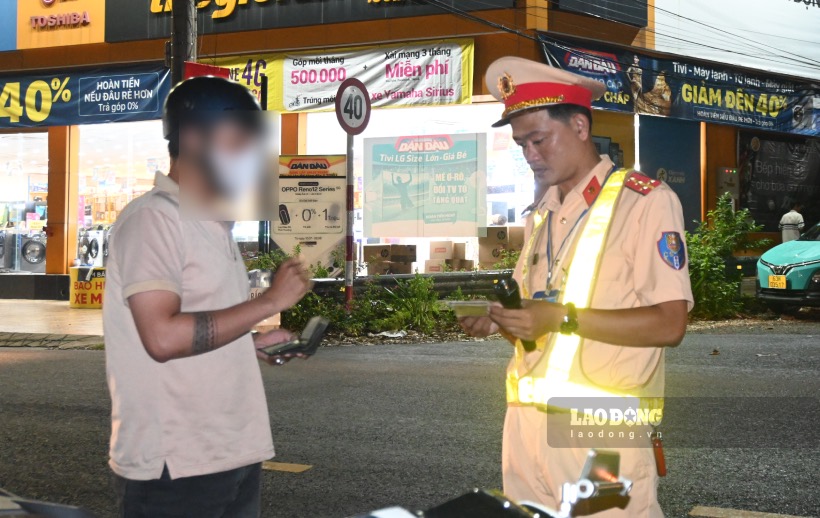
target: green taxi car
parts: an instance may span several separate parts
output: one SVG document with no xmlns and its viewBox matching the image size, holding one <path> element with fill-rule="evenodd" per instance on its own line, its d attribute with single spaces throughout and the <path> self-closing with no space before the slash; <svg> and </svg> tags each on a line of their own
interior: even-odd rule
<svg viewBox="0 0 820 518">
<path fill-rule="evenodd" d="M 799 239 L 781 244 L 763 254 L 757 264 L 757 296 L 775 309 L 783 309 L 788 307 L 813 306 L 820 306 L 820 222 L 802 235 Z"/>
</svg>

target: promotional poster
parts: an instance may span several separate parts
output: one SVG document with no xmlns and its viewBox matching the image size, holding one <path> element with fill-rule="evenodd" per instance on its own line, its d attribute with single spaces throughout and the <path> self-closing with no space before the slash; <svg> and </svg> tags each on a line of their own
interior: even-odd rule
<svg viewBox="0 0 820 518">
<path fill-rule="evenodd" d="M 365 165 L 364 172 L 364 234 L 370 237 L 475 237 L 478 226 L 486 221 L 486 134 L 454 134 L 448 135 L 405 136 L 364 140 Z"/>
<path fill-rule="evenodd" d="M 163 103 L 170 89 L 170 72 L 162 67 L 130 67 L 126 69 L 114 69 L 77 71 L 61 74 L 0 77 L 0 128 L 13 128 L 39 126 L 61 126 L 110 122 L 161 119 Z"/>
<path fill-rule="evenodd" d="M 342 82 L 351 77 L 361 80 L 369 90 L 373 107 L 400 106 L 423 106 L 465 104 L 470 102 L 472 97 L 474 42 L 470 39 L 455 39 L 375 47 L 360 47 L 321 53 L 268 54 L 251 57 L 230 57 L 214 59 L 211 64 L 230 69 L 230 78 L 247 87 L 261 98 L 262 76 L 268 76 L 268 110 L 287 112 L 333 110 L 337 91 Z"/>
<path fill-rule="evenodd" d="M 342 155 L 310 156 L 280 155 L 279 160 L 279 175 L 277 188 L 278 218 L 271 221 L 271 233 L 273 239 L 279 247 L 289 253 L 298 245 L 301 249 L 301 255 L 310 265 L 319 262 L 326 263 L 332 251 L 343 244 L 346 230 L 346 157 Z"/>
<path fill-rule="evenodd" d="M 764 226 L 765 231 L 776 232 L 781 217 L 792 208 L 794 203 L 801 203 L 803 207 L 802 214 L 806 223 L 806 228 L 820 220 L 820 141 L 813 139 L 792 139 L 741 132 L 739 136 L 739 160 L 741 183 L 741 207 L 749 209 L 755 221 Z"/>
<path fill-rule="evenodd" d="M 814 109 L 820 95 L 817 88 L 774 77 L 748 74 L 735 69 L 705 65 L 687 61 L 683 59 L 657 58 L 612 46 L 587 44 L 579 45 L 544 39 L 543 46 L 547 63 L 597 80 L 608 86 L 605 95 L 593 104 L 597 108 L 707 122 L 729 124 L 748 128 L 814 136 L 820 135 L 820 110 Z"/>
</svg>

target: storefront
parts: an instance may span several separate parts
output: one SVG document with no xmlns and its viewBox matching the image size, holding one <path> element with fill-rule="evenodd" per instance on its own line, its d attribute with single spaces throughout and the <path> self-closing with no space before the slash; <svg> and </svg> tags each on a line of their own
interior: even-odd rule
<svg viewBox="0 0 820 518">
<path fill-rule="evenodd" d="M 0 105 L 4 109 L 0 122 L 0 159 L 5 166 L 0 213 L 2 226 L 3 262 L 0 267 L 6 273 L 47 273 L 50 260 L 103 267 L 107 229 L 126 204 L 152 187 L 154 170 L 167 170 L 167 153 L 161 136 L 160 121 L 162 101 L 169 90 L 168 71 L 161 66 L 138 66 L 49 72 L 0 77 Z"/>
<path fill-rule="evenodd" d="M 276 2 L 239 3 L 231 8 L 217 2 L 199 2 L 200 62 L 234 69 L 233 78 L 259 94 L 262 73 L 269 78 L 268 108 L 281 111 L 281 152 L 290 155 L 343 153 L 344 137 L 327 108 L 342 74 L 366 78 L 376 62 L 385 77 L 368 82 L 376 107 L 369 130 L 356 140 L 357 205 L 366 205 L 366 147 L 381 139 L 443 135 L 464 143 L 466 134 L 474 135 L 470 148 L 473 172 L 481 173 L 482 184 L 446 186 L 458 194 L 469 188 L 474 206 L 458 212 L 474 215 L 474 229 L 497 221 L 520 225 L 520 212 L 533 198 L 528 168 L 512 143 L 507 129 L 489 129 L 501 108 L 490 101 L 483 83 L 483 69 L 497 57 L 513 54 L 539 60 L 540 45 L 452 12 L 455 2 L 369 2 L 362 0 L 343 8 L 322 1 L 304 2 L 297 6 Z M 170 2 L 78 0 L 21 7 L 2 40 L 0 87 L 5 94 L 0 103 L 0 153 L 15 182 L 7 203 L 24 207 L 9 211 L 14 233 L 43 240 L 47 259 L 41 268 L 48 273 L 64 273 L 75 260 L 94 265 L 104 257 L 105 231 L 126 203 L 150 188 L 154 172 L 167 170 L 167 155 L 159 124 L 161 103 L 169 87 L 161 60 L 170 28 Z M 473 13 L 490 22 L 508 26 L 544 28 L 547 10 L 536 1 L 514 9 L 512 0 L 457 2 L 458 11 Z M 627 115 L 601 112 L 595 119 L 601 148 L 628 166 L 635 162 L 634 120 Z M 648 34 L 640 28 L 594 19 L 589 27 L 608 29 L 619 43 L 644 44 Z M 571 13 L 550 13 L 550 25 L 559 28 L 590 19 Z M 255 240 L 259 225 L 251 221 L 237 226 L 237 239 Z M 366 236 L 360 219 L 357 228 L 360 239 L 393 237 L 380 230 Z M 430 239 L 451 237 L 467 241 L 469 231 L 457 235 L 429 234 Z M 400 86 L 419 74 L 414 89 Z M 426 247 L 420 246 L 419 261 L 424 261 Z M 340 53 L 350 68 L 342 67 Z M 441 204 L 453 200 L 439 196 Z"/>
</svg>

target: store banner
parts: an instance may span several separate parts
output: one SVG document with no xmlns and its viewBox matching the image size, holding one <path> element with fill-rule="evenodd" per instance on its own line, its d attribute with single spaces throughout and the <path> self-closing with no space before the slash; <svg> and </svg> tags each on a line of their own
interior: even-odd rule
<svg viewBox="0 0 820 518">
<path fill-rule="evenodd" d="M 820 40 L 817 35 L 820 24 L 820 0 L 655 0 L 655 49 L 659 51 L 806 78 L 820 79 Z"/>
<path fill-rule="evenodd" d="M 816 136 L 820 136 L 820 89 L 807 84 L 794 82 L 770 76 L 748 74 L 739 70 L 672 58 L 659 58 L 612 46 L 588 44 L 578 45 L 544 39 L 543 48 L 548 62 L 563 69 L 589 77 L 604 83 L 608 88 L 603 98 L 593 103 L 596 108 L 626 112 L 632 112 L 699 121 L 734 125 L 748 128 Z"/>
<path fill-rule="evenodd" d="M 641 116 L 639 129 L 640 149 L 639 163 L 644 174 L 667 183 L 676 194 L 681 202 L 686 230 L 692 232 L 701 220 L 702 200 L 700 133 L 700 124 L 696 122 L 649 116 Z"/>
<path fill-rule="evenodd" d="M 428 43 L 320 54 L 290 54 L 284 59 L 283 104 L 287 111 L 333 109 L 335 105 L 335 95 L 340 84 L 349 76 L 362 80 L 370 93 L 373 106 L 406 106 L 459 104 L 469 102 L 471 97 L 473 52 L 472 41 Z"/>
<path fill-rule="evenodd" d="M 335 95 L 342 82 L 350 76 L 363 81 L 367 87 L 374 107 L 448 105 L 470 103 L 472 97 L 474 44 L 470 38 L 375 47 L 361 47 L 324 53 L 303 53 L 271 54 L 252 57 L 219 58 L 213 61 L 214 65 L 230 68 L 232 79 L 246 86 L 259 97 L 264 74 L 268 77 L 268 109 L 287 112 L 333 110 L 335 106 Z"/>
<path fill-rule="evenodd" d="M 269 0 L 197 0 L 199 34 L 234 32 L 348 22 L 386 20 L 404 17 L 445 14 L 449 11 L 431 3 L 410 0 L 305 0 L 295 1 Z M 106 41 L 112 42 L 166 38 L 171 35 L 171 10 L 172 0 L 105 0 L 107 8 Z M 450 8 L 456 7 L 462 11 L 510 8 L 515 6 L 514 0 L 441 0 Z"/>
<path fill-rule="evenodd" d="M 0 18 L 0 52 L 14 50 L 17 48 L 17 0 L 0 0 L 0 10 L 3 14 Z"/>
<path fill-rule="evenodd" d="M 390 137 L 364 140 L 364 234 L 369 237 L 475 237 L 479 225 L 486 224 L 486 134 L 462 134 Z"/>
<path fill-rule="evenodd" d="M 14 128 L 38 126 L 57 126 L 111 122 L 161 119 L 163 102 L 170 89 L 170 75 L 168 69 L 160 67 L 130 67 L 119 69 L 91 70 L 52 74 L 0 77 L 0 128 Z"/>
<path fill-rule="evenodd" d="M 106 7 L 106 0 L 19 0 L 17 4 L 17 49 L 45 48 L 105 42 Z"/>
<path fill-rule="evenodd" d="M 783 137 L 741 132 L 739 136 L 739 165 L 741 181 L 740 204 L 742 208 L 748 208 L 756 223 L 763 225 L 765 231 L 777 232 L 780 219 L 797 201 L 804 206 L 802 213 L 808 226 L 820 220 L 820 140 Z"/>
<path fill-rule="evenodd" d="M 301 257 L 310 264 L 318 263 L 327 264 L 330 254 L 342 244 L 346 234 L 346 157 L 342 155 L 310 156 L 280 155 L 279 160 L 279 173 L 277 187 L 278 219 L 271 222 L 272 238 L 279 247 L 290 253 L 297 245 L 301 250 Z"/>
</svg>

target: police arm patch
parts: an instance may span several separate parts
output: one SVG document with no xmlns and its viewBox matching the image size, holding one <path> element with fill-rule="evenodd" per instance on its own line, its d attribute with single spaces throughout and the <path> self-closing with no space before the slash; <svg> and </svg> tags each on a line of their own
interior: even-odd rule
<svg viewBox="0 0 820 518">
<path fill-rule="evenodd" d="M 686 265 L 686 253 L 683 240 L 679 232 L 662 232 L 661 237 L 657 243 L 659 253 L 662 259 L 667 265 L 676 270 L 680 270 Z"/>
</svg>

